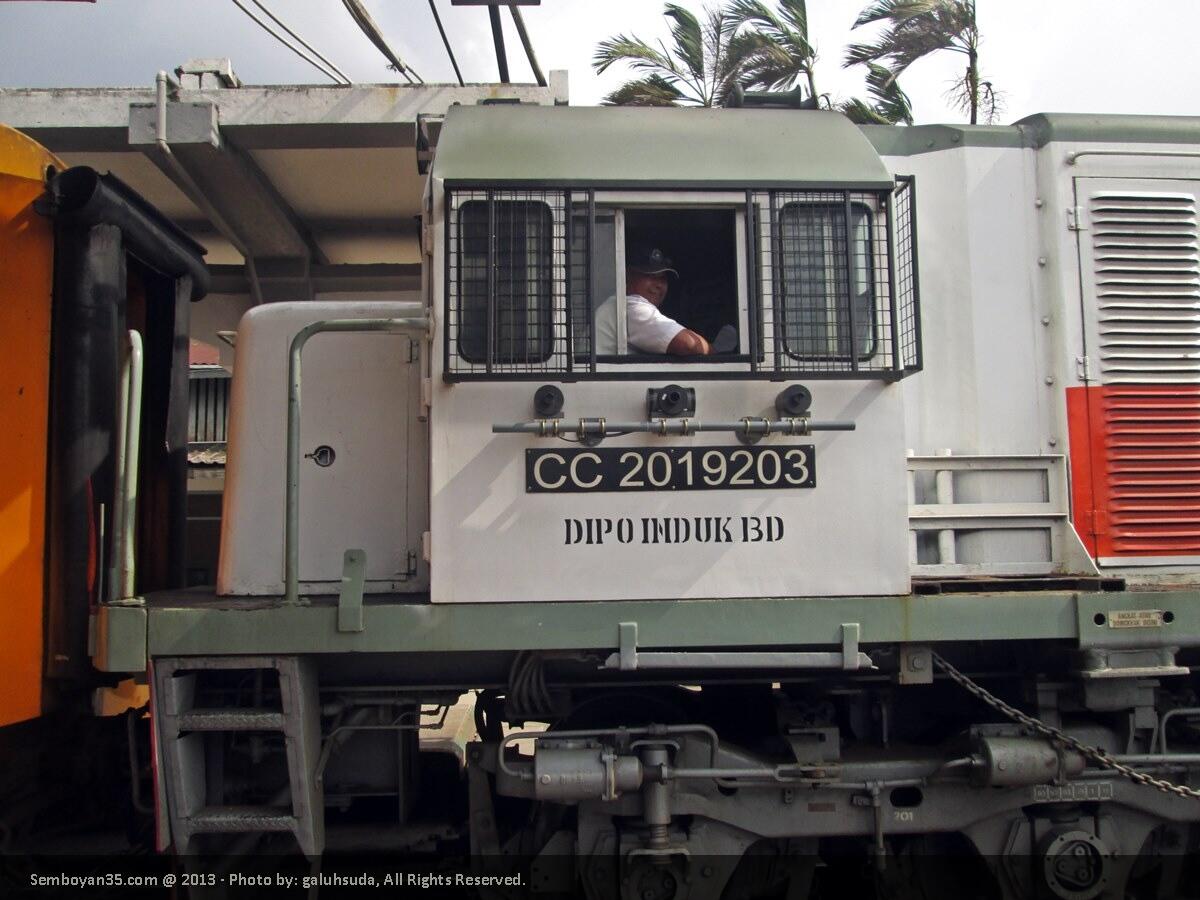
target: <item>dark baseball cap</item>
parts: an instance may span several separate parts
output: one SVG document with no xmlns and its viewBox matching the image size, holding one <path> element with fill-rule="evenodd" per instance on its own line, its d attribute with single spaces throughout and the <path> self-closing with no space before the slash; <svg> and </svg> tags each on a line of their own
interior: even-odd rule
<svg viewBox="0 0 1200 900">
<path fill-rule="evenodd" d="M 678 272 L 672 268 L 672 261 L 657 248 L 636 248 L 626 255 L 626 271 L 640 274 L 651 275 L 669 273 L 678 277 Z"/>
</svg>

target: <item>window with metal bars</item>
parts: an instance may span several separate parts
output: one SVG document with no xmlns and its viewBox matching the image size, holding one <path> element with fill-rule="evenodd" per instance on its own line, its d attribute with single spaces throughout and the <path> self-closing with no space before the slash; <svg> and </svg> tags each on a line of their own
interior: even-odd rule
<svg viewBox="0 0 1200 900">
<path fill-rule="evenodd" d="M 871 260 L 873 215 L 862 202 L 850 206 L 831 203 L 788 201 L 779 212 L 781 304 L 780 313 L 783 351 L 794 360 L 847 360 L 852 352 L 862 361 L 867 361 L 876 352 L 876 304 Z"/>
<path fill-rule="evenodd" d="M 189 410 L 188 443 L 191 448 L 222 448 L 227 441 L 228 413 L 231 380 L 223 369 L 212 373 L 193 369 L 189 378 Z"/>
<path fill-rule="evenodd" d="M 694 190 L 671 209 L 663 208 L 661 192 L 641 205 L 632 191 L 447 189 L 445 229 L 445 377 L 449 380 L 547 377 L 658 378 L 665 368 L 688 362 L 692 377 L 751 378 L 801 375 L 817 378 L 900 378 L 922 368 L 912 178 L 899 179 L 894 191 L 746 191 L 743 201 L 732 203 L 726 190 L 715 201 Z M 679 297 L 695 296 L 679 322 L 702 332 L 736 317 L 736 304 L 745 303 L 734 352 L 678 360 L 634 354 L 597 354 L 595 315 L 618 291 L 620 258 L 639 227 L 667 234 L 681 246 L 711 247 L 690 264 L 692 282 L 671 289 Z M 703 281 L 714 288 L 706 295 L 695 287 Z"/>
<path fill-rule="evenodd" d="M 460 275 L 458 349 L 466 362 L 514 365 L 544 363 L 552 353 L 553 223 L 550 206 L 543 201 L 526 199 L 497 202 L 469 200 L 460 208 L 461 226 L 458 267 Z"/>
</svg>

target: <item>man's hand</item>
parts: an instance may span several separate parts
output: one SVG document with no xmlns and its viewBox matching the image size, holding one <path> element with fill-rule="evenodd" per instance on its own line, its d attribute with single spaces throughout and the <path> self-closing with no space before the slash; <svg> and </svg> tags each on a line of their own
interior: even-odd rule
<svg viewBox="0 0 1200 900">
<path fill-rule="evenodd" d="M 702 336 L 695 332 L 685 328 L 674 337 L 666 348 L 668 354 L 692 356 L 699 355 L 707 355 L 711 353 L 710 345 Z"/>
<path fill-rule="evenodd" d="M 719 331 L 712 342 L 711 347 L 711 353 L 727 353 L 735 351 L 738 345 L 738 338 L 736 329 L 732 325 L 726 324 Z"/>
</svg>

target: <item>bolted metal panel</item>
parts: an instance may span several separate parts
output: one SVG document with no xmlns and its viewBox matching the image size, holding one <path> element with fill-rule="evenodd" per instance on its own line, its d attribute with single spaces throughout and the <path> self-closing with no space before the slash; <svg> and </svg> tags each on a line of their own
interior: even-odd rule
<svg viewBox="0 0 1200 900">
<path fill-rule="evenodd" d="M 1200 553 L 1200 521 L 1193 449 L 1200 419 L 1200 334 L 1195 326 L 1200 313 L 1200 221 L 1196 212 L 1200 191 L 1195 181 L 1082 177 L 1074 180 L 1087 355 L 1082 364 L 1084 387 L 1068 391 L 1077 509 L 1090 548 L 1103 565 L 1159 565 L 1181 562 Z"/>
</svg>

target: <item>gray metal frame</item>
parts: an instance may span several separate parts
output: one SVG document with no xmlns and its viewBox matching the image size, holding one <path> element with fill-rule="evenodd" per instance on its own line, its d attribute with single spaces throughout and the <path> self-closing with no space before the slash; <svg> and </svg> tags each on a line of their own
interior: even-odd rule
<svg viewBox="0 0 1200 900">
<path fill-rule="evenodd" d="M 421 599 L 384 599 L 363 607 L 363 631 L 339 632 L 337 597 L 314 598 L 308 606 L 284 605 L 279 598 L 224 598 L 197 593 L 152 595 L 144 608 L 106 607 L 97 620 L 97 646 L 104 650 L 97 663 L 106 671 L 143 671 L 147 657 L 222 654 L 363 653 L 433 654 L 560 649 L 618 651 L 620 623 L 638 622 L 638 645 L 665 650 L 676 648 L 841 648 L 846 624 L 860 625 L 860 644 L 930 644 L 949 641 L 1064 641 L 1082 648 L 1200 647 L 1200 590 L 1164 592 L 1096 592 L 1062 591 L 912 595 L 896 597 L 774 598 L 538 604 L 536 610 L 519 603 L 433 605 Z M 1154 628 L 1111 628 L 1107 622 L 1110 612 L 1132 610 L 1171 611 L 1171 621 Z M 536 612 L 537 628 L 527 624 Z"/>
<path fill-rule="evenodd" d="M 317 858 L 324 850 L 324 800 L 314 767 L 318 759 L 321 743 L 320 710 L 315 667 L 312 661 L 291 657 L 251 656 L 162 660 L 154 667 L 155 718 L 164 769 L 163 774 L 170 811 L 170 829 L 176 852 L 183 854 L 197 852 L 192 840 L 198 834 L 259 834 L 273 832 L 291 832 L 304 855 Z M 208 771 L 203 741 L 207 732 L 276 731 L 283 733 L 287 753 L 289 792 L 279 800 L 291 808 L 210 806 L 208 799 L 220 786 L 209 782 L 220 775 Z M 282 709 L 277 712 L 249 708 L 201 709 L 194 707 L 195 674 L 216 669 L 273 669 L 278 671 Z"/>
</svg>

